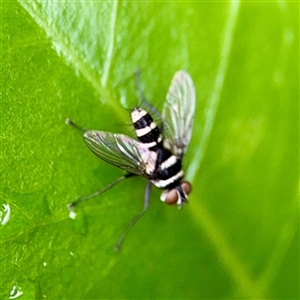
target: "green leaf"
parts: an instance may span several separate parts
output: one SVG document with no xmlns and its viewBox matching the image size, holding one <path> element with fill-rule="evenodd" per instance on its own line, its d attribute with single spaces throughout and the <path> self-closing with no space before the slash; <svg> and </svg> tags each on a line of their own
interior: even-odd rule
<svg viewBox="0 0 300 300">
<path fill-rule="evenodd" d="M 1 299 L 163 299 L 241 298 L 262 299 L 299 299 L 299 177 L 298 170 L 299 108 L 299 2 L 142 2 L 136 1 L 110 2 L 20 1 L 1 3 L 2 30 L 1 181 Z M 127 111 L 139 102 L 132 74 L 138 67 L 141 71 L 144 93 L 152 104 L 161 110 L 172 75 L 179 69 L 186 69 L 193 78 L 197 93 L 197 105 L 193 137 L 184 162 L 187 176 L 194 186 L 187 205 L 181 210 L 166 206 L 158 200 L 161 191 L 152 190 L 150 209 L 130 232 L 120 253 L 114 253 L 113 246 L 128 223 L 142 208 L 146 181 L 142 178 L 129 179 L 103 195 L 79 206 L 75 220 L 69 218 L 66 204 L 78 197 L 88 195 L 104 187 L 123 173 L 119 170 L 102 162 L 89 151 L 82 140 L 82 134 L 64 123 L 67 116 L 87 128 L 134 134 Z"/>
</svg>

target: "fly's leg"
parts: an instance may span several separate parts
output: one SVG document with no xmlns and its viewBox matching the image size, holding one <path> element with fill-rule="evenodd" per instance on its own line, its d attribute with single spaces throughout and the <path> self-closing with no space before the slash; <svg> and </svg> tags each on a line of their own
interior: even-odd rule
<svg viewBox="0 0 300 300">
<path fill-rule="evenodd" d="M 90 195 L 76 199 L 76 200 L 68 204 L 67 206 L 71 214 L 72 212 L 73 214 L 69 215 L 71 216 L 74 214 L 74 210 L 75 206 L 79 205 L 78 204 L 83 202 L 100 195 L 102 194 L 116 185 L 125 179 L 126 179 L 136 175 L 135 174 L 129 173 L 130 174 L 126 174 L 120 177 L 116 180 L 104 188 Z"/>
<path fill-rule="evenodd" d="M 80 126 L 75 123 L 69 118 L 68 117 L 65 121 L 65 124 L 70 125 L 84 132 L 88 131 L 89 130 L 85 128 Z"/>
<path fill-rule="evenodd" d="M 119 238 L 117 242 L 114 247 L 115 251 L 119 251 L 122 244 L 125 238 L 131 229 L 135 224 L 144 214 L 147 210 L 149 206 L 150 195 L 151 189 L 151 185 L 152 185 L 151 181 L 148 181 L 145 192 L 144 199 L 144 206 L 142 211 L 137 215 L 133 218 L 127 227 Z"/>
</svg>

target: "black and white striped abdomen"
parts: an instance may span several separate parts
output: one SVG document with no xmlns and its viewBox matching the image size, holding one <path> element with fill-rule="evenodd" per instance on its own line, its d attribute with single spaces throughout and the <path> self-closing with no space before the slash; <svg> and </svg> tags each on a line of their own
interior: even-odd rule
<svg viewBox="0 0 300 300">
<path fill-rule="evenodd" d="M 182 164 L 181 159 L 174 155 L 168 150 L 163 148 L 158 148 L 156 154 L 157 152 L 156 170 L 154 175 L 151 179 L 152 183 L 159 188 L 166 189 L 170 189 L 175 187 L 179 185 L 180 181 L 183 179 L 184 173 L 182 169 Z"/>
<path fill-rule="evenodd" d="M 132 111 L 131 116 L 132 120 L 136 133 L 137 137 L 139 141 L 146 145 L 149 149 L 153 150 L 157 148 L 162 146 L 162 137 L 159 129 L 157 125 L 153 120 L 151 116 L 144 110 L 138 107 L 137 107 Z"/>
</svg>

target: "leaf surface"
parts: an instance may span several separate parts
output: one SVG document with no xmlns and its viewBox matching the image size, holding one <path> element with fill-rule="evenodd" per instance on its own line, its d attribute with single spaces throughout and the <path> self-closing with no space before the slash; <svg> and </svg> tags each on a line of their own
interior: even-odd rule
<svg viewBox="0 0 300 300">
<path fill-rule="evenodd" d="M 108 2 L 20 1 L 2 3 L 2 32 L 1 171 L 1 280 L 0 299 L 43 299 L 197 299 L 208 298 L 299 299 L 299 208 L 298 197 L 299 181 L 298 134 L 299 64 L 299 3 L 217 2 Z M 119 170 L 98 160 L 85 146 L 80 132 L 65 125 L 64 121 L 68 116 L 84 127 L 134 135 L 128 112 L 139 101 L 132 74 L 137 68 L 141 70 L 141 81 L 147 100 L 161 110 L 172 76 L 179 68 L 190 72 L 196 86 L 197 104 L 193 137 L 184 161 L 187 177 L 194 184 L 189 203 L 182 211 L 159 202 L 160 191 L 152 190 L 150 209 L 131 231 L 120 253 L 113 252 L 113 246 L 132 217 L 142 209 L 145 180 L 141 178 L 129 179 L 103 195 L 78 207 L 75 221 L 69 218 L 66 204 L 77 197 L 87 195 L 104 187 L 123 173 Z"/>
</svg>

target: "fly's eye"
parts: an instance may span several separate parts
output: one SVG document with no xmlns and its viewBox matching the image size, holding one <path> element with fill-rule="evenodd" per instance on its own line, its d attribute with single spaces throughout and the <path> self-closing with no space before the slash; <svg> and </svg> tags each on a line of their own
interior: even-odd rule
<svg viewBox="0 0 300 300">
<path fill-rule="evenodd" d="M 161 200 L 165 202 L 166 204 L 171 205 L 177 204 L 178 198 L 178 193 L 176 189 L 172 189 L 172 190 L 165 191 L 162 195 Z"/>
<path fill-rule="evenodd" d="M 182 204 L 187 202 L 187 197 L 190 193 L 192 188 L 190 183 L 186 181 L 182 181 L 180 185 L 175 188 L 170 190 L 166 190 L 161 194 L 161 198 L 160 199 L 164 202 L 169 205 L 173 205 L 176 204 L 180 206 L 181 208 Z"/>
<path fill-rule="evenodd" d="M 190 183 L 186 181 L 184 181 L 181 183 L 181 187 L 183 191 L 185 194 L 185 195 L 189 195 L 191 191 L 192 188 Z"/>
</svg>

